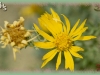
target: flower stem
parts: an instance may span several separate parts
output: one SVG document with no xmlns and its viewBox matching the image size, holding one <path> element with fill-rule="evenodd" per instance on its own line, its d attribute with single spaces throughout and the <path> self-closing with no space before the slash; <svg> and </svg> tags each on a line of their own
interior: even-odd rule
<svg viewBox="0 0 100 75">
<path fill-rule="evenodd" d="M 37 36 L 36 36 L 26 42 L 29 42 L 33 40 L 39 36 L 38 34 Z"/>
</svg>

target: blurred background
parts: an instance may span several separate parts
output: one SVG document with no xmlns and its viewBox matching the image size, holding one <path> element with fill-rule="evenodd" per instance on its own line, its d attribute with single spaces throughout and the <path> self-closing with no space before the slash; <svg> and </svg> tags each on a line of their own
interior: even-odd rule
<svg viewBox="0 0 100 75">
<path fill-rule="evenodd" d="M 38 25 L 39 25 L 38 21 L 38 17 L 40 17 L 45 11 L 49 13 L 51 13 L 50 10 L 51 7 L 55 12 L 57 12 L 61 18 L 62 21 L 65 22 L 63 18 L 60 14 L 63 14 L 67 16 L 71 23 L 71 27 L 75 24 L 78 19 L 80 19 L 80 25 L 86 18 L 87 20 L 87 21 L 85 25 L 86 27 L 87 25 L 88 29 L 83 35 L 92 35 L 97 36 L 97 39 L 95 39 L 87 41 L 79 41 L 75 42 L 75 44 L 84 48 L 84 52 L 79 52 L 84 58 L 85 59 L 74 58 L 75 66 L 75 70 L 82 71 L 88 71 L 86 70 L 92 71 L 96 71 L 97 69 L 96 65 L 99 64 L 100 64 L 100 49 L 99 51 L 100 45 L 100 10 L 99 5 L 95 4 L 94 5 L 92 4 L 5 4 L 7 7 L 7 11 L 5 11 L 2 9 L 0 9 L 0 26 L 4 27 L 4 21 L 8 21 L 11 25 L 13 22 L 13 21 L 18 20 L 21 16 L 25 18 L 24 24 L 27 30 L 28 29 L 33 29 L 33 23 L 35 23 Z M 42 56 L 47 52 L 46 50 L 38 49 L 35 50 L 33 47 L 27 47 L 26 49 L 22 49 L 21 52 L 16 54 L 17 55 L 17 59 L 15 62 L 13 58 L 13 54 L 12 47 L 11 49 L 8 45 L 7 47 L 3 49 L 0 46 L 0 71 L 40 71 L 51 70 L 55 71 L 55 67 L 57 58 L 56 57 L 51 61 L 43 68 L 41 69 L 40 67 L 43 61 L 42 60 Z M 64 58 L 62 55 L 62 62 L 59 68 L 59 72 L 61 70 L 64 70 Z"/>
</svg>

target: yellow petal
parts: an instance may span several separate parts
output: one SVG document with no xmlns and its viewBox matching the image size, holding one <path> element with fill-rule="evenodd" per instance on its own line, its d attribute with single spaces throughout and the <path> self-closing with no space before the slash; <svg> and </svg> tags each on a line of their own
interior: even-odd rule
<svg viewBox="0 0 100 75">
<path fill-rule="evenodd" d="M 58 70 L 59 66 L 61 63 L 61 51 L 60 51 L 58 56 L 56 66 L 56 70 Z"/>
<path fill-rule="evenodd" d="M 34 24 L 34 26 L 38 33 L 44 37 L 46 39 L 50 41 L 53 41 L 55 39 L 49 35 L 38 28 L 36 24 Z"/>
<path fill-rule="evenodd" d="M 41 16 L 44 16 L 49 19 L 52 18 L 52 15 L 47 12 L 45 13 L 43 13 L 45 14 Z"/>
<path fill-rule="evenodd" d="M 78 32 L 71 37 L 74 37 L 78 35 L 80 35 L 88 29 L 88 27 L 85 27 L 83 28 Z"/>
<path fill-rule="evenodd" d="M 67 33 L 69 33 L 70 29 L 70 22 L 66 16 L 62 14 L 65 20 L 67 29 Z"/>
<path fill-rule="evenodd" d="M 57 34 L 61 33 L 63 29 L 62 30 L 62 25 L 61 21 L 57 21 L 57 22 L 53 20 L 51 20 L 51 22 L 52 24 L 56 31 L 56 35 Z M 54 26 L 55 26 L 56 27 L 54 27 Z"/>
<path fill-rule="evenodd" d="M 81 36 L 83 34 L 81 34 L 72 39 L 72 41 L 74 41 L 78 40 Z"/>
<path fill-rule="evenodd" d="M 51 54 L 53 55 L 51 56 L 43 62 L 42 66 L 41 67 L 41 68 L 45 66 L 47 63 L 53 59 L 57 52 L 57 50 L 53 53 L 55 54 Z"/>
<path fill-rule="evenodd" d="M 69 68 L 71 71 L 74 71 L 74 62 L 72 57 L 70 53 L 68 52 L 70 51 L 64 51 L 65 63 L 65 69 Z"/>
<path fill-rule="evenodd" d="M 63 25 L 63 31 L 66 32 L 67 32 L 66 27 L 67 26 Z"/>
<path fill-rule="evenodd" d="M 81 31 L 76 34 L 79 35 L 86 31 L 88 28 L 89 27 L 84 27 L 84 28 L 80 30 Z"/>
<path fill-rule="evenodd" d="M 73 28 L 72 28 L 70 33 L 69 34 L 71 37 L 74 32 L 79 23 L 80 19 L 75 23 L 75 24 Z"/>
<path fill-rule="evenodd" d="M 84 49 L 78 46 L 72 46 L 71 48 L 74 52 L 83 51 L 84 51 Z"/>
<path fill-rule="evenodd" d="M 39 24 L 43 31 L 47 33 L 51 33 L 50 32 L 45 26 L 44 22 L 40 20 L 42 19 L 40 18 L 38 18 Z"/>
<path fill-rule="evenodd" d="M 55 29 L 55 25 L 54 25 L 50 23 L 52 22 L 47 19 L 43 17 L 38 21 L 42 23 L 43 21 L 43 26 L 45 30 L 46 27 L 48 31 L 49 29 L 49 33 L 50 31 L 54 37 L 55 36 L 57 31 Z M 48 33 L 48 32 L 47 31 L 47 33 Z"/>
<path fill-rule="evenodd" d="M 81 30 L 76 34 L 73 35 L 73 37 L 75 37 L 73 40 L 75 41 L 79 39 L 84 31 L 85 32 L 88 27 L 86 27 Z M 75 36 L 76 36 L 76 37 Z"/>
<path fill-rule="evenodd" d="M 53 17 L 58 19 L 59 21 L 60 19 L 60 18 L 56 12 L 51 8 L 50 10 L 51 10 Z"/>
<path fill-rule="evenodd" d="M 81 25 L 77 28 L 73 34 L 74 35 L 78 33 L 84 26 L 86 22 L 86 18 Z"/>
<path fill-rule="evenodd" d="M 51 11 L 53 16 L 53 20 L 55 20 L 57 24 L 55 24 L 57 29 L 58 29 L 58 34 L 60 30 L 61 33 L 62 29 L 62 24 L 59 16 L 51 7 Z M 53 21 L 52 20 L 52 22 L 53 22 Z"/>
<path fill-rule="evenodd" d="M 70 52 L 73 56 L 81 58 L 84 58 L 82 56 L 77 53 L 72 50 L 74 49 L 71 49 Z"/>
<path fill-rule="evenodd" d="M 83 36 L 78 39 L 79 40 L 88 40 L 96 38 L 95 36 Z"/>
<path fill-rule="evenodd" d="M 44 60 L 48 58 L 53 55 L 56 51 L 56 49 L 52 50 L 47 53 L 43 56 L 42 60 Z"/>
<path fill-rule="evenodd" d="M 62 24 L 58 22 L 57 22 L 51 18 L 47 19 L 49 18 L 41 17 L 40 21 L 44 23 L 42 24 L 51 32 L 54 37 L 55 37 L 55 35 L 60 33 L 61 31 L 62 33 Z"/>
<path fill-rule="evenodd" d="M 34 45 L 40 48 L 48 49 L 53 48 L 56 46 L 51 42 L 34 42 Z"/>
<path fill-rule="evenodd" d="M 67 54 L 67 51 L 64 51 L 65 63 L 65 69 L 69 68 L 70 67 L 70 63 L 69 58 Z"/>
</svg>

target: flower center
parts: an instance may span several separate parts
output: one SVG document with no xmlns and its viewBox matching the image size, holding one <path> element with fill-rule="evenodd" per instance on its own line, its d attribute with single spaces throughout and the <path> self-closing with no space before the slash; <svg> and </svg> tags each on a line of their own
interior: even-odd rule
<svg viewBox="0 0 100 75">
<path fill-rule="evenodd" d="M 67 34 L 63 32 L 64 33 L 62 33 L 58 35 L 57 36 L 54 42 L 56 46 L 56 47 L 58 50 L 63 51 L 67 49 L 68 49 L 73 45 L 71 40 L 67 35 Z"/>
<path fill-rule="evenodd" d="M 11 28 L 7 28 L 7 32 L 6 34 L 5 32 L 4 34 L 6 37 L 8 32 L 9 36 L 10 35 L 11 42 L 15 42 L 16 46 L 17 45 L 20 43 L 21 43 L 22 40 L 26 38 L 24 36 L 26 32 L 25 28 L 24 30 L 19 29 L 21 28 L 19 27 L 15 27 Z"/>
</svg>

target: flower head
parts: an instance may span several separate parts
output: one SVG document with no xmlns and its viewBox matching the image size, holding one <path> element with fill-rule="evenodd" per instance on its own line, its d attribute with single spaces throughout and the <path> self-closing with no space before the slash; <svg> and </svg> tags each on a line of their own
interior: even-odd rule
<svg viewBox="0 0 100 75">
<path fill-rule="evenodd" d="M 6 20 L 5 23 L 5 28 L 4 30 L 1 26 L 2 31 L 1 32 L 0 44 L 1 42 L 3 44 L 2 48 L 4 48 L 8 45 L 11 45 L 13 47 L 13 51 L 14 59 L 16 59 L 16 57 L 15 53 L 20 51 L 17 49 L 20 49 L 26 47 L 28 44 L 28 38 L 31 34 L 30 30 L 26 30 L 24 27 L 23 21 L 24 23 L 24 18 L 22 17 L 20 17 L 19 21 L 14 21 L 13 24 L 9 24 Z"/>
<path fill-rule="evenodd" d="M 25 17 L 27 17 L 31 15 L 38 14 L 40 15 L 41 14 L 45 11 L 44 10 L 41 6 L 36 4 L 31 4 L 33 5 L 26 6 L 21 9 L 20 14 L 24 16 Z"/>
<path fill-rule="evenodd" d="M 81 41 L 88 40 L 89 40 L 97 37 L 93 36 L 82 36 L 82 33 L 85 32 L 88 27 L 84 27 L 86 21 L 85 19 L 79 27 L 78 26 L 80 20 L 77 21 L 72 29 L 70 29 L 70 22 L 67 17 L 62 14 L 63 18 L 64 16 L 65 22 L 66 24 L 63 23 L 60 19 L 60 18 L 56 12 L 51 9 L 52 14 L 50 14 L 46 13 L 39 18 L 39 23 L 41 24 L 42 28 L 44 28 L 48 30 L 48 31 L 46 34 L 46 30 L 40 30 L 35 23 L 34 26 L 37 32 L 47 40 L 48 41 L 40 42 L 34 42 L 34 45 L 40 48 L 48 49 L 52 49 L 51 51 L 44 55 L 42 59 L 45 60 L 42 65 L 41 68 L 45 66 L 48 62 L 52 60 L 57 53 L 58 53 L 58 56 L 56 64 L 56 70 L 58 69 L 60 64 L 61 64 L 61 53 L 64 52 L 65 62 L 65 69 L 69 69 L 68 68 L 72 71 L 74 70 L 74 62 L 72 56 L 74 56 L 80 58 L 84 58 L 76 52 L 80 51 L 84 51 L 84 49 L 78 46 L 74 46 L 74 43 L 72 43 L 78 40 L 83 40 Z M 52 35 L 48 34 L 48 33 L 49 31 L 51 34 Z"/>
</svg>

